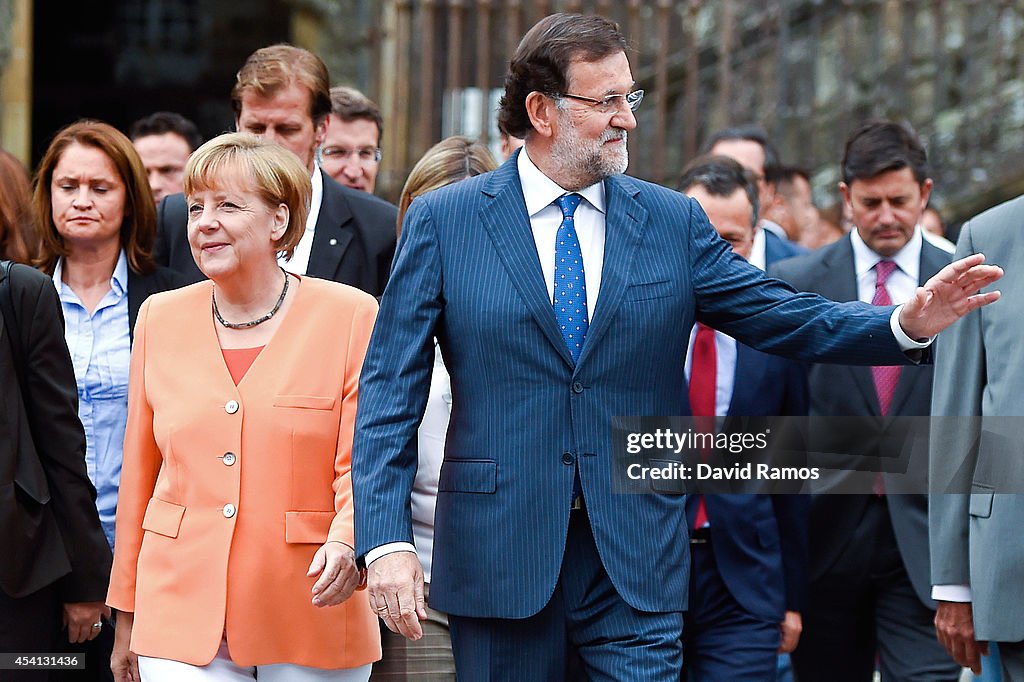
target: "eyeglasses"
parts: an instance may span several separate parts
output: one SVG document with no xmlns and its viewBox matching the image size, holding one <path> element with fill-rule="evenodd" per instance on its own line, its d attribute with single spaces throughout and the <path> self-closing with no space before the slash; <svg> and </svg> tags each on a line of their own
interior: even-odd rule
<svg viewBox="0 0 1024 682">
<path fill-rule="evenodd" d="M 597 111 L 603 114 L 609 114 L 618 111 L 623 101 L 630 111 L 634 111 L 638 108 L 642 101 L 644 96 L 644 90 L 640 89 L 623 94 L 611 94 L 599 99 L 578 95 L 566 93 L 554 96 L 557 98 L 566 98 L 584 102 L 589 104 Z"/>
<path fill-rule="evenodd" d="M 367 147 L 353 150 L 345 148 L 332 146 L 322 148 L 321 153 L 322 159 L 326 161 L 338 162 L 338 163 L 346 161 L 354 156 L 356 161 L 362 164 L 379 163 L 382 157 L 382 153 L 380 148 L 371 148 Z"/>
</svg>

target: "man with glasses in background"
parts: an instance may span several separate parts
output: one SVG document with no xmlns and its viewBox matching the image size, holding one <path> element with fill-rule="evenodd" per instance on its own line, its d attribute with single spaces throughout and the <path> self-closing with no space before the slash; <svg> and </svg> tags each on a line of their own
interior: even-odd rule
<svg viewBox="0 0 1024 682">
<path fill-rule="evenodd" d="M 324 171 L 338 182 L 346 187 L 373 194 L 381 158 L 381 142 L 383 135 L 383 119 L 379 109 L 375 103 L 356 89 L 344 86 L 331 87 L 331 111 L 325 136 L 320 151 L 320 164 Z"/>
</svg>

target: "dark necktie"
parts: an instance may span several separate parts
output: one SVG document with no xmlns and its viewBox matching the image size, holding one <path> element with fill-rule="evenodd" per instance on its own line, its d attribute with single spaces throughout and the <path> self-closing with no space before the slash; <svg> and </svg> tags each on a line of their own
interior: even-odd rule
<svg viewBox="0 0 1024 682">
<path fill-rule="evenodd" d="M 562 211 L 562 220 L 556 235 L 553 303 L 553 308 L 557 322 L 574 362 L 579 358 L 589 325 L 583 261 L 579 241 L 576 233 L 573 216 L 582 199 L 578 193 L 560 196 L 555 202 Z"/>
<path fill-rule="evenodd" d="M 695 427 L 699 433 L 712 433 L 716 408 L 717 362 L 714 330 L 699 322 L 692 353 L 689 387 L 689 398 Z M 703 494 L 699 498 L 693 528 L 699 529 L 708 524 L 708 518 Z M 703 457 L 707 457 L 708 452 L 702 452 Z"/>
</svg>

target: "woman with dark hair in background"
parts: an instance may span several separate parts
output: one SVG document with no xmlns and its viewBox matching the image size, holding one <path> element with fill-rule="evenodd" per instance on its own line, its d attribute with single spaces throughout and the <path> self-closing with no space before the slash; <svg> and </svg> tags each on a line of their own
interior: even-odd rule
<svg viewBox="0 0 1024 682">
<path fill-rule="evenodd" d="M 155 207 L 143 164 L 129 139 L 109 124 L 84 119 L 57 132 L 38 166 L 33 198 L 39 242 L 36 264 L 53 277 L 64 315 L 65 336 L 74 367 L 78 390 L 79 414 L 86 433 L 86 462 L 89 475 L 97 491 L 97 506 L 106 539 L 112 548 L 124 435 L 128 409 L 128 378 L 132 332 L 140 305 L 150 294 L 178 287 L 185 283 L 177 273 L 156 266 L 151 255 L 156 229 Z M 113 640 L 112 628 L 107 624 L 98 638 L 86 648 L 87 663 L 98 679 L 110 679 L 108 662 Z"/>
<path fill-rule="evenodd" d="M 435 341 L 435 361 L 426 408 L 418 433 L 419 462 L 411 496 L 413 529 L 416 551 L 424 571 L 425 591 L 429 594 L 435 504 L 452 400 L 450 379 Z M 375 665 L 371 681 L 392 681 L 412 679 L 436 682 L 456 679 L 446 614 L 427 608 L 427 621 L 422 622 L 423 637 L 414 642 L 381 626 L 383 659 Z M 467 137 L 454 136 L 445 139 L 430 148 L 412 169 L 400 196 L 397 228 L 400 235 L 402 219 L 415 198 L 428 192 L 495 169 L 497 165 L 487 147 Z"/>
<path fill-rule="evenodd" d="M 25 264 L 30 264 L 35 256 L 36 244 L 31 199 L 31 188 L 27 174 L 20 161 L 8 152 L 0 149 L 0 259 L 6 259 Z"/>
</svg>

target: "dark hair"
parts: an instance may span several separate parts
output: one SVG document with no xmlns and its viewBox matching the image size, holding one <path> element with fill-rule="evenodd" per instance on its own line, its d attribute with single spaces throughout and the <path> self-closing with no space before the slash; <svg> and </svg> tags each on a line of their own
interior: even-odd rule
<svg viewBox="0 0 1024 682">
<path fill-rule="evenodd" d="M 722 155 L 703 155 L 694 159 L 684 168 L 677 186 L 682 193 L 696 186 L 702 187 L 713 196 L 728 197 L 741 188 L 746 194 L 752 208 L 752 227 L 757 226 L 759 215 L 758 189 L 753 173 L 746 169 L 733 159 Z"/>
<path fill-rule="evenodd" d="M 704 145 L 703 153 L 708 154 L 717 142 L 732 140 L 744 140 L 756 143 L 761 146 L 764 153 L 764 180 L 770 184 L 774 184 L 782 167 L 780 156 L 777 149 L 770 141 L 765 131 L 759 126 L 751 125 L 747 126 L 731 127 L 719 131 L 712 135 Z"/>
<path fill-rule="evenodd" d="M 36 255 L 37 245 L 29 179 L 24 167 L 18 159 L 0 148 L 0 258 L 8 259 L 30 265 Z"/>
<path fill-rule="evenodd" d="M 195 124 L 187 118 L 175 112 L 158 111 L 135 121 L 130 128 L 129 137 L 134 141 L 147 136 L 173 133 L 184 139 L 192 152 L 203 143 L 203 138 Z"/>
<path fill-rule="evenodd" d="M 841 164 L 842 181 L 849 185 L 855 180 L 867 180 L 886 172 L 910 168 L 918 184 L 923 184 L 930 174 L 925 149 L 910 125 L 883 120 L 873 120 L 862 125 L 850 135 L 846 142 Z"/>
<path fill-rule="evenodd" d="M 574 60 L 593 62 L 621 52 L 625 53 L 628 47 L 626 39 L 615 23 L 601 16 L 560 13 L 545 17 L 532 27 L 520 42 L 510 62 L 505 81 L 505 91 L 499 105 L 498 122 L 500 130 L 516 137 L 524 138 L 532 128 L 525 106 L 526 96 L 535 91 L 547 95 L 562 95 L 568 87 L 568 68 Z"/>
<path fill-rule="evenodd" d="M 795 185 L 797 179 L 802 177 L 810 186 L 810 176 L 808 172 L 801 168 L 793 166 L 785 166 L 780 169 L 775 181 L 776 192 L 782 195 L 788 199 L 792 198 Z"/>
<path fill-rule="evenodd" d="M 310 94 L 310 116 L 316 126 L 331 113 L 329 74 L 327 68 L 321 59 L 307 50 L 283 43 L 258 49 L 249 57 L 236 75 L 236 82 L 231 93 L 232 105 L 236 120 L 241 116 L 242 97 L 248 92 L 252 92 L 263 98 L 269 98 L 294 84 L 305 87 Z"/>
<path fill-rule="evenodd" d="M 54 136 L 37 169 L 33 198 L 40 248 L 35 264 L 52 274 L 58 258 L 70 254 L 53 221 L 51 182 L 54 171 L 64 151 L 72 144 L 98 149 L 110 159 L 125 187 L 125 203 L 120 235 L 120 241 L 131 270 L 141 274 L 148 274 L 154 270 L 155 262 L 152 255 L 156 234 L 156 209 L 145 168 L 132 143 L 123 133 L 106 123 L 84 119 L 65 127 Z"/>
<path fill-rule="evenodd" d="M 378 132 L 378 146 L 380 146 L 383 136 L 383 118 L 379 108 L 374 102 L 361 92 L 353 88 L 345 86 L 337 86 L 330 89 L 331 113 L 347 123 L 356 120 L 369 120 L 375 124 Z"/>
</svg>

